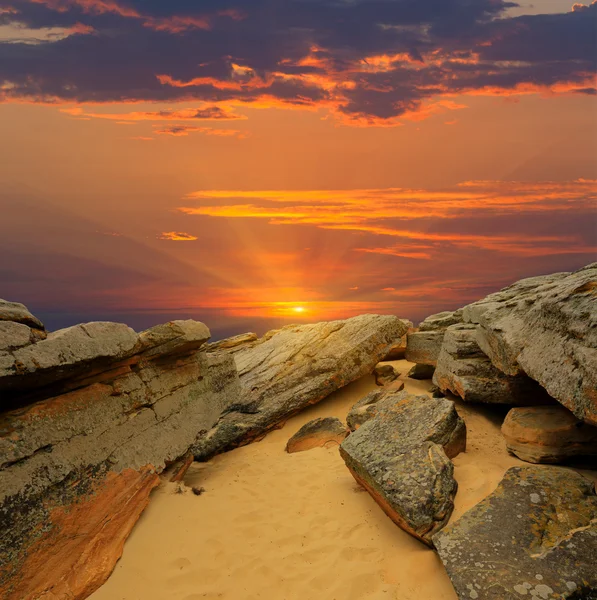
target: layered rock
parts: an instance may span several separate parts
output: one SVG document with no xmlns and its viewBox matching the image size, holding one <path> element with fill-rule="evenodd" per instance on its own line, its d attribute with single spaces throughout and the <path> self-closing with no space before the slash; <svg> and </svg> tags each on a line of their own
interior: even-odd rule
<svg viewBox="0 0 597 600">
<path fill-rule="evenodd" d="M 453 501 L 457 487 L 453 474 L 453 465 L 450 459 L 466 448 L 466 429 L 463 421 L 457 414 L 453 403 L 447 400 L 431 398 L 427 396 L 414 396 L 402 392 L 388 394 L 375 404 L 376 415 L 361 424 L 357 430 L 349 435 L 340 447 L 340 452 L 349 469 L 357 481 L 366 488 L 375 500 L 397 525 L 430 546 L 433 535 L 446 524 L 453 510 Z"/>
<path fill-rule="evenodd" d="M 346 426 L 338 418 L 332 417 L 318 418 L 311 421 L 302 426 L 289 440 L 286 446 L 286 452 L 291 453 L 299 452 L 319 447 L 330 447 L 340 445 L 349 432 Z"/>
<path fill-rule="evenodd" d="M 418 331 L 407 334 L 407 346 L 405 356 L 407 361 L 425 365 L 436 366 L 438 357 L 442 346 L 444 335 L 444 330 L 436 331 Z"/>
<path fill-rule="evenodd" d="M 398 340 L 393 343 L 389 348 L 386 354 L 382 359 L 382 361 L 393 361 L 402 359 L 405 357 L 406 345 L 407 342 L 405 334 Z M 413 324 L 410 320 L 402 319 L 402 320 L 407 327 L 409 332 L 414 331 Z"/>
<path fill-rule="evenodd" d="M 555 467 L 515 467 L 508 470 L 496 490 L 455 522 L 434 536 L 433 540 L 459 597 L 480 600 L 502 600 L 506 598 L 531 598 L 588 599 L 597 597 L 597 570 L 594 565 L 597 552 L 597 499 L 593 482 L 571 470 Z"/>
<path fill-rule="evenodd" d="M 569 411 L 561 406 L 557 405 L 512 409 L 508 414 L 502 426 L 502 432 L 506 440 L 508 450 L 524 461 L 535 463 L 559 463 L 575 456 L 597 456 L 597 427 L 589 425 L 579 420 Z"/>
<path fill-rule="evenodd" d="M 463 309 L 459 309 L 455 311 L 446 311 L 431 315 L 424 319 L 419 325 L 418 329 L 423 332 L 428 331 L 441 331 L 455 324 L 461 323 L 463 319 Z"/>
<path fill-rule="evenodd" d="M 561 273 L 522 280 L 463 309 L 464 321 L 478 324 L 477 341 L 483 351 L 500 371 L 513 376 L 523 372 L 536 381 L 552 396 L 581 419 L 597 426 L 597 262 L 573 273 Z"/>
<path fill-rule="evenodd" d="M 379 386 L 384 386 L 389 384 L 395 381 L 401 375 L 392 365 L 386 364 L 380 364 L 375 367 L 373 372 L 375 379 L 376 384 Z"/>
<path fill-rule="evenodd" d="M 522 373 L 512 376 L 503 373 L 493 365 L 489 358 L 482 352 L 476 340 L 477 326 L 472 324 L 458 324 L 447 327 L 432 381 L 444 392 L 449 391 L 468 402 L 503 404 L 516 406 L 548 403 L 550 399 L 544 390 L 533 380 Z"/>
<path fill-rule="evenodd" d="M 232 406 L 213 429 L 198 439 L 194 447 L 195 458 L 205 460 L 218 453 L 263 437 L 271 429 L 279 425 L 304 407 L 318 402 L 339 388 L 373 371 L 374 367 L 387 352 L 389 345 L 406 332 L 406 324 L 394 316 L 363 315 L 347 320 L 286 327 L 270 332 L 253 344 L 242 346 L 233 354 L 242 385 L 242 401 Z"/>
<path fill-rule="evenodd" d="M 377 412 L 378 405 L 380 401 L 386 398 L 391 394 L 397 394 L 400 390 L 391 390 L 388 388 L 381 390 L 374 390 L 368 393 L 353 405 L 347 415 L 347 424 L 351 432 L 355 430 L 368 420 L 374 417 Z"/>
<path fill-rule="evenodd" d="M 49 334 L 46 339 L 6 353 L 0 383 L 3 399 L 8 398 L 12 409 L 0 414 L 0 552 L 0 596 L 7 600 L 54 598 L 85 598 L 106 580 L 121 552 L 124 541 L 147 503 L 160 471 L 168 464 L 185 455 L 199 433 L 212 427 L 226 408 L 239 400 L 240 386 L 233 359 L 226 355 L 208 355 L 202 348 L 210 332 L 203 324 L 192 321 L 175 321 L 137 334 L 122 324 L 90 323 Z"/>
</svg>

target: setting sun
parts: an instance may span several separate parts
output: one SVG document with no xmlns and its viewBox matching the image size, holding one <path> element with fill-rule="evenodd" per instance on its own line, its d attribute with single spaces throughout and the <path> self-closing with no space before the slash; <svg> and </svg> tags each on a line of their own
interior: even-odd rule
<svg viewBox="0 0 597 600">
<path fill-rule="evenodd" d="M 305 307 L 301 306 L 297 306 L 293 308 L 293 311 L 297 313 L 302 313 L 306 311 Z"/>
</svg>

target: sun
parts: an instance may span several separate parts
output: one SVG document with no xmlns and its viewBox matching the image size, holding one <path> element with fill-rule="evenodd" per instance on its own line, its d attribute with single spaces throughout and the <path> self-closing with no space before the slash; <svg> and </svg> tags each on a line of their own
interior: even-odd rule
<svg viewBox="0 0 597 600">
<path fill-rule="evenodd" d="M 297 313 L 302 313 L 306 311 L 305 307 L 301 306 L 296 306 L 295 308 L 294 306 L 292 310 Z"/>
</svg>

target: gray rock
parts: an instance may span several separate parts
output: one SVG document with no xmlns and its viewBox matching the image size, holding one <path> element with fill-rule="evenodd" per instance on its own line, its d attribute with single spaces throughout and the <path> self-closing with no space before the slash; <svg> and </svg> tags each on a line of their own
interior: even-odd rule
<svg viewBox="0 0 597 600">
<path fill-rule="evenodd" d="M 153 327 L 140 333 L 136 352 L 144 353 L 146 357 L 193 351 L 203 346 L 210 336 L 210 331 L 203 323 L 192 320 L 176 320 Z"/>
<path fill-rule="evenodd" d="M 395 381 L 401 375 L 392 365 L 384 364 L 377 364 L 374 369 L 373 372 L 375 379 L 377 385 L 382 386 L 387 385 Z"/>
<path fill-rule="evenodd" d="M 340 452 L 349 469 L 357 481 L 362 484 L 393 521 L 407 532 L 429 545 L 433 535 L 446 524 L 453 510 L 453 501 L 457 486 L 453 476 L 453 465 L 449 459 L 465 449 L 466 441 L 466 429 L 463 421 L 457 414 L 453 403 L 447 400 L 431 398 L 427 396 L 413 396 L 404 392 L 387 394 L 376 405 L 376 414 L 364 423 L 341 444 Z"/>
<path fill-rule="evenodd" d="M 244 347 L 251 345 L 258 340 L 258 336 L 254 333 L 250 332 L 230 337 L 216 342 L 210 343 L 207 347 L 208 352 L 214 352 L 223 350 L 227 350 L 229 352 L 234 352 Z"/>
<path fill-rule="evenodd" d="M 449 391 L 468 402 L 473 402 L 525 406 L 553 402 L 542 388 L 533 380 L 522 373 L 512 376 L 506 375 L 496 368 L 479 347 L 476 340 L 477 326 L 472 324 L 460 324 L 451 326 L 446 330 L 442 347 L 432 381 L 444 392 Z"/>
<path fill-rule="evenodd" d="M 403 335 L 400 339 L 395 341 L 388 350 L 386 355 L 382 357 L 382 361 L 393 361 L 403 359 L 405 355 L 406 347 L 406 335 Z M 407 327 L 409 332 L 410 331 L 414 330 L 412 321 L 405 319 L 400 319 Z"/>
<path fill-rule="evenodd" d="M 561 405 L 511 409 L 502 426 L 502 432 L 506 440 L 507 449 L 521 459 L 533 463 L 561 463 L 574 456 L 597 456 L 597 427 L 589 425 L 579 420 L 569 411 Z"/>
<path fill-rule="evenodd" d="M 308 422 L 299 429 L 289 440 L 286 446 L 286 452 L 293 453 L 308 450 L 317 447 L 324 447 L 339 446 L 349 433 L 348 429 L 338 418 L 332 417 L 318 418 Z"/>
<path fill-rule="evenodd" d="M 12 302 L 0 299 L 0 321 L 7 321 L 19 323 L 26 325 L 31 328 L 45 331 L 44 325 L 38 318 L 31 314 L 25 305 L 16 302 Z"/>
<path fill-rule="evenodd" d="M 452 325 L 462 322 L 463 309 L 459 309 L 455 311 L 445 311 L 429 316 L 419 324 L 418 330 L 423 332 L 426 331 L 432 331 L 443 330 Z"/>
<path fill-rule="evenodd" d="M 407 345 L 405 355 L 406 360 L 414 363 L 435 366 L 441 349 L 444 335 L 444 330 L 407 333 Z"/>
<path fill-rule="evenodd" d="M 37 340 L 32 335 L 32 329 L 26 325 L 20 323 L 8 321 L 0 321 L 0 352 L 5 353 L 11 352 L 17 349 L 28 345 Z"/>
<path fill-rule="evenodd" d="M 387 389 L 375 390 L 370 392 L 354 404 L 348 413 L 347 418 L 347 424 L 351 432 L 359 428 L 363 423 L 375 416 L 377 412 L 377 407 L 379 402 L 387 397 L 391 394 L 396 395 L 400 390 L 391 390 Z"/>
<path fill-rule="evenodd" d="M 306 406 L 317 403 L 334 391 L 371 372 L 392 342 L 406 332 L 406 325 L 395 316 L 362 315 L 348 320 L 286 327 L 269 333 L 253 345 L 241 348 L 233 354 L 238 370 L 243 391 L 242 400 L 223 416 L 214 429 L 200 436 L 194 448 L 195 458 L 205 460 L 216 454 L 262 437 L 270 430 Z"/>
<path fill-rule="evenodd" d="M 409 371 L 407 375 L 409 378 L 417 380 L 431 380 L 435 371 L 435 366 L 423 364 L 415 364 Z"/>
<path fill-rule="evenodd" d="M 571 470 L 555 467 L 515 467 L 508 470 L 496 490 L 455 522 L 434 536 L 433 540 L 460 599 L 497 600 L 525 598 L 534 599 L 588 599 L 597 597 L 597 570 L 594 565 L 597 552 L 597 499 L 593 482 Z"/>
<path fill-rule="evenodd" d="M 538 382 L 554 398 L 574 413 L 578 418 L 597 425 L 597 274 L 597 262 L 573 273 L 562 273 L 523 280 L 464 309 L 463 313 L 466 321 L 479 324 L 477 339 L 480 347 L 498 369 L 511 376 L 523 372 Z"/>
</svg>

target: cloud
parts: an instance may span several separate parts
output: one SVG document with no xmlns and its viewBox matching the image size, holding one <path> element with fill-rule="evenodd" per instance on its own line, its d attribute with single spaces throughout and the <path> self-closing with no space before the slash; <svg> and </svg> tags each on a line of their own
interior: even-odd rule
<svg viewBox="0 0 597 600">
<path fill-rule="evenodd" d="M 144 101 L 208 103 L 213 113 L 195 118 L 234 118 L 217 112 L 218 105 L 243 104 L 297 108 L 324 108 L 347 124 L 394 124 L 418 114 L 424 118 L 447 108 L 436 103 L 457 94 L 515 95 L 548 91 L 556 93 L 593 93 L 597 51 L 594 29 L 597 4 L 577 5 L 568 13 L 509 16 L 507 10 L 515 5 L 504 0 L 427 0 L 356 0 L 352 2 L 289 0 L 278 5 L 260 0 L 209 0 L 199 3 L 188 0 L 19 0 L 0 0 L 0 25 L 42 32 L 57 28 L 63 34 L 33 43 L 0 43 L 0 100 L 12 101 L 100 103 Z"/>
<path fill-rule="evenodd" d="M 201 127 L 185 125 L 171 125 L 173 126 L 164 127 L 154 126 L 154 133 L 159 135 L 180 136 L 186 136 L 192 133 L 200 133 L 205 135 L 223 137 L 235 137 L 238 139 L 246 138 L 247 134 L 238 130 L 232 129 L 217 129 L 206 127 Z"/>
<path fill-rule="evenodd" d="M 168 232 L 164 232 L 157 238 L 161 240 L 176 241 L 193 241 L 198 240 L 198 237 L 188 233 L 175 231 Z"/>
</svg>

